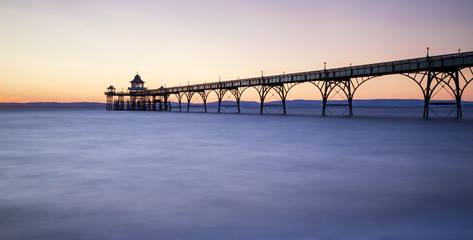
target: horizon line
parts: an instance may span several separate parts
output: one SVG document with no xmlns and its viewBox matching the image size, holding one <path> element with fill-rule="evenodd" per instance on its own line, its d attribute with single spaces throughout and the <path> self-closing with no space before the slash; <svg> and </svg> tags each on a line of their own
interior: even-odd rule
<svg viewBox="0 0 473 240">
<path fill-rule="evenodd" d="M 22 104 L 43 103 L 56 103 L 61 104 L 82 103 L 86 103 L 84 104 L 90 103 L 105 104 L 105 102 L 95 102 L 85 101 L 69 102 L 47 101 L 34 101 L 32 102 L 0 102 L 0 104 Z M 424 101 L 424 99 L 408 98 L 405 99 L 401 98 L 395 98 L 391 99 L 387 98 L 376 98 L 372 99 L 353 99 L 353 101 L 360 101 L 360 100 L 364 101 L 369 100 L 369 101 L 382 100 L 411 100 Z M 324 101 L 321 99 L 294 99 L 290 100 L 286 100 L 286 102 L 291 101 Z M 431 100 L 434 101 L 456 101 L 453 99 L 439 99 L 437 100 Z M 329 100 L 332 101 L 349 101 L 345 99 L 337 99 L 335 100 Z M 462 102 L 473 102 L 473 100 L 462 100 Z M 257 101 L 243 101 L 243 100 L 240 102 L 251 102 L 260 103 Z M 208 102 L 209 103 L 214 103 L 219 101 L 217 99 L 216 101 Z M 272 102 L 280 102 L 281 100 L 277 101 L 269 101 Z M 227 102 L 231 102 L 234 100 L 229 100 L 231 101 L 224 101 Z M 183 104 L 188 104 L 184 102 L 183 102 Z"/>
</svg>

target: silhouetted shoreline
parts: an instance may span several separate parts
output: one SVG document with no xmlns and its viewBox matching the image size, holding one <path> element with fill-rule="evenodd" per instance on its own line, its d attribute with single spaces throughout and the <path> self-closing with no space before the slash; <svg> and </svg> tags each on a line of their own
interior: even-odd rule
<svg viewBox="0 0 473 240">
<path fill-rule="evenodd" d="M 69 103 L 49 102 L 33 102 L 29 103 L 0 103 L 0 108 L 105 108 L 105 104 L 103 103 L 91 102 L 75 102 Z"/>
</svg>

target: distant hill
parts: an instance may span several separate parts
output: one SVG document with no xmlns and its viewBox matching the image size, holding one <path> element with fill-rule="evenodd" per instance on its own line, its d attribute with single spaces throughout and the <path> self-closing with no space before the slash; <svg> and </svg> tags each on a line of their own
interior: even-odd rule
<svg viewBox="0 0 473 240">
<path fill-rule="evenodd" d="M 77 102 L 69 103 L 49 102 L 33 102 L 29 103 L 0 103 L 0 108 L 105 108 L 105 104 L 103 103 L 89 102 Z"/>
<path fill-rule="evenodd" d="M 358 108 L 401 108 L 420 107 L 424 107 L 424 100 L 414 99 L 374 99 L 372 100 L 353 100 L 353 107 Z M 287 108 L 317 108 L 322 107 L 323 103 L 321 100 L 287 100 L 286 103 Z M 241 101 L 240 103 L 241 107 L 246 108 L 257 108 L 261 106 L 258 102 L 250 101 Z M 334 100 L 327 102 L 330 104 L 347 104 L 346 100 Z M 473 101 L 462 101 L 462 107 L 473 107 Z M 217 107 L 219 102 L 210 102 L 212 103 L 207 103 L 207 107 Z M 228 106 L 235 105 L 235 102 L 229 102 L 225 101 L 221 103 L 224 107 L 226 105 Z M 274 104 L 281 104 L 281 102 L 279 101 L 278 101 L 264 103 L 269 105 Z M 182 106 L 188 106 L 184 102 Z"/>
<path fill-rule="evenodd" d="M 412 99 L 375 99 L 373 100 L 353 100 L 353 107 L 368 108 L 395 108 L 424 107 L 424 100 Z M 303 107 L 301 108 L 310 107 L 322 107 L 322 101 L 318 100 L 294 100 L 286 102 L 288 107 Z M 327 102 L 329 104 L 347 104 L 347 100 L 335 100 Z"/>
<path fill-rule="evenodd" d="M 424 105 L 424 100 L 412 99 L 374 99 L 372 100 L 353 100 L 353 107 L 358 108 L 398 108 L 421 107 Z M 33 102 L 31 103 L 0 103 L 0 108 L 101 108 L 105 109 L 105 103 L 89 102 L 76 102 L 70 103 L 48 102 Z M 322 107 L 322 100 L 288 100 L 286 103 L 287 108 L 317 108 Z M 249 101 L 241 101 L 240 103 L 242 108 L 256 108 L 260 107 L 259 102 Z M 462 101 L 462 107 L 473 107 L 473 101 Z M 235 106 L 236 102 L 227 101 L 223 101 L 221 106 Z M 206 107 L 213 108 L 217 108 L 219 102 L 209 102 Z M 336 100 L 328 102 L 331 104 L 346 104 L 346 101 L 341 101 Z M 264 104 L 280 104 L 280 102 L 268 102 Z M 187 106 L 187 104 L 183 101 L 182 106 Z M 196 105 L 202 105 L 201 103 Z"/>
</svg>

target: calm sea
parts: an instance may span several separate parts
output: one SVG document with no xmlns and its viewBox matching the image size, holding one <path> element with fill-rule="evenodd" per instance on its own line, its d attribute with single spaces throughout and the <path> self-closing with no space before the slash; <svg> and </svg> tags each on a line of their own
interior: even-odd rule
<svg viewBox="0 0 473 240">
<path fill-rule="evenodd" d="M 0 109 L 0 239 L 239 239 L 243 240 L 284 239 L 456 239 L 473 239 L 473 119 L 454 120 L 447 119 L 421 120 L 419 111 L 411 118 L 409 111 L 371 110 L 353 118 L 298 115 L 216 114 L 157 112 L 111 112 L 89 109 L 74 110 L 42 109 Z M 373 112 L 385 111 L 387 117 L 372 117 Z"/>
</svg>

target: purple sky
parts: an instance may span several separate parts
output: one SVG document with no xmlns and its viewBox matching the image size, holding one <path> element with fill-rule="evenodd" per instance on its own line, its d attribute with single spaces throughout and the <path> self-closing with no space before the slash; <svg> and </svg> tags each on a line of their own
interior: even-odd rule
<svg viewBox="0 0 473 240">
<path fill-rule="evenodd" d="M 459 47 L 464 51 L 473 51 L 473 31 L 473 1 L 237 1 L 1 1 L 0 6 L 0 73 L 0 81 L 4 87 L 0 91 L 0 101 L 103 101 L 102 90 L 112 83 L 119 89 L 128 87 L 128 82 L 138 70 L 149 87 L 156 88 L 164 84 L 168 86 L 215 81 L 257 76 L 264 70 L 265 75 L 322 69 L 325 60 L 328 67 L 347 66 L 351 61 L 354 65 L 424 56 L 426 47 L 430 46 L 432 55 L 456 52 Z M 368 84 L 359 98 L 420 98 L 421 94 L 412 82 L 394 77 Z M 319 96 L 308 92 L 302 93 L 301 98 L 318 98 Z M 464 96 L 473 101 L 473 90 L 468 89 Z"/>
</svg>

